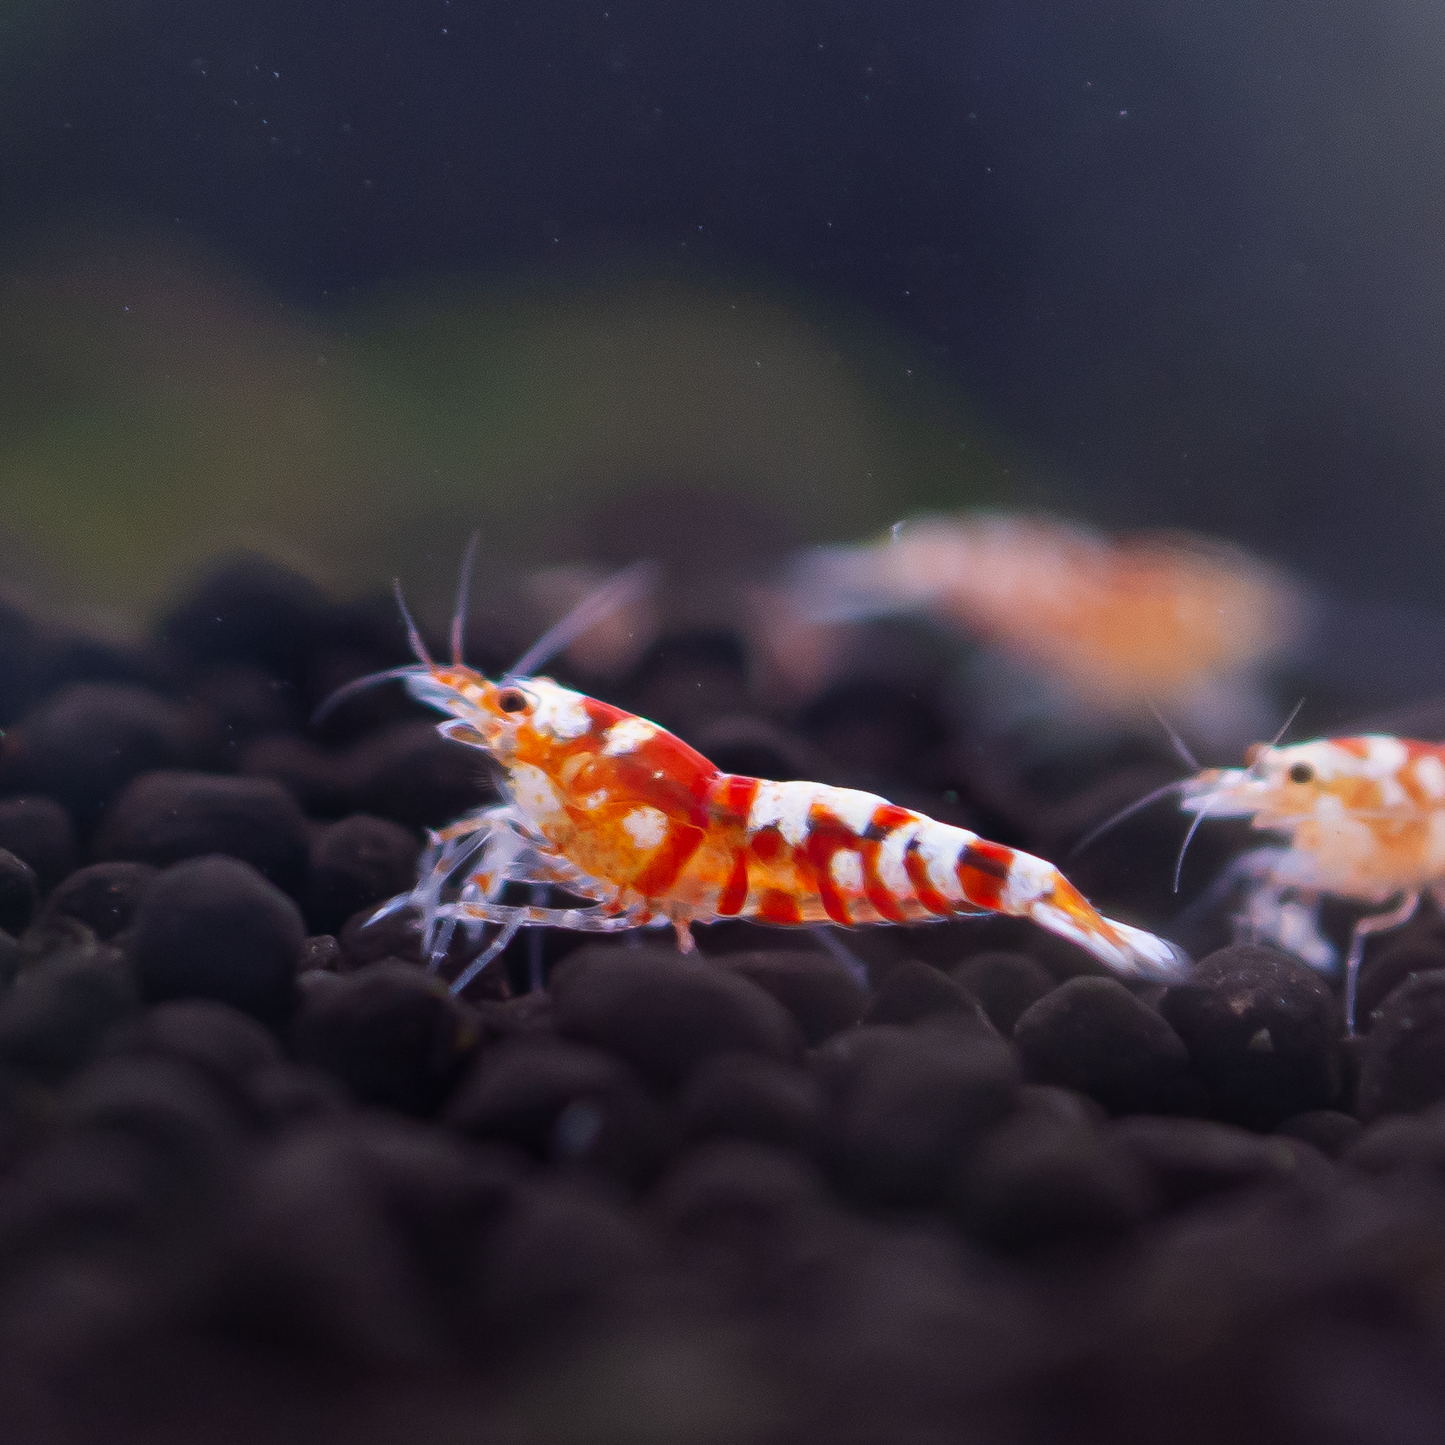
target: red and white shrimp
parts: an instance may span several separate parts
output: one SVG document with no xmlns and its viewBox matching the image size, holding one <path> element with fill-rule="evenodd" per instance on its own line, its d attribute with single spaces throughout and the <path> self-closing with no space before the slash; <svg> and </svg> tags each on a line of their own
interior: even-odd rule
<svg viewBox="0 0 1445 1445">
<path fill-rule="evenodd" d="M 1182 808 L 1195 814 L 1195 826 L 1206 818 L 1249 818 L 1256 829 L 1287 835 L 1289 845 L 1259 849 L 1238 857 L 1200 901 L 1206 904 L 1244 884 L 1245 903 L 1235 925 L 1243 936 L 1280 945 L 1317 969 L 1332 971 L 1339 963 L 1338 951 L 1320 931 L 1319 900 L 1328 895 L 1376 909 L 1357 920 L 1344 962 L 1346 1027 L 1353 1033 L 1357 978 L 1367 936 L 1406 923 L 1427 891 L 1445 907 L 1445 745 L 1381 735 L 1363 735 L 1283 745 L 1256 745 L 1249 750 L 1245 769 L 1206 769 L 1181 784 Z"/>
<path fill-rule="evenodd" d="M 384 906 L 382 913 L 410 904 L 419 907 L 434 960 L 444 951 L 453 928 L 497 925 L 501 932 L 453 985 L 461 988 L 525 925 L 608 933 L 671 924 L 682 953 L 694 950 L 691 925 L 741 918 L 776 925 L 916 924 L 967 915 L 1000 914 L 1025 917 L 1074 942 L 1120 974 L 1170 978 L 1189 966 L 1183 952 L 1161 938 L 1100 915 L 1052 864 L 866 793 L 804 781 L 774 782 L 724 773 L 694 749 L 656 724 L 543 677 L 513 674 L 493 682 L 460 662 L 460 624 L 453 622 L 453 663 L 435 665 L 411 627 L 416 666 L 394 670 L 416 698 L 448 715 L 439 732 L 485 752 L 495 766 L 505 802 L 472 812 L 432 837 L 415 889 Z M 585 906 L 559 908 L 502 901 L 507 883 L 554 887 L 585 901 Z"/>
</svg>

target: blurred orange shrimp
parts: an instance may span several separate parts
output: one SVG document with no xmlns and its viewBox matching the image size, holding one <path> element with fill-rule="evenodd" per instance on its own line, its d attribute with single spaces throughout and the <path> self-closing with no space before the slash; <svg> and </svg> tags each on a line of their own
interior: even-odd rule
<svg viewBox="0 0 1445 1445">
<path fill-rule="evenodd" d="M 817 622 L 847 620 L 888 611 L 919 609 L 957 627 L 1049 680 L 1085 709 L 1117 717 L 1144 717 L 1153 705 L 1164 708 L 1185 731 L 1207 738 L 1230 734 L 1240 717 L 1257 711 L 1250 696 L 1255 671 L 1287 650 L 1301 636 L 1309 607 L 1303 592 L 1290 578 L 1234 547 L 1181 534 L 1138 534 L 1112 539 L 1063 520 L 1007 514 L 979 513 L 925 518 L 895 526 L 889 539 L 868 546 L 819 549 L 798 559 L 791 592 L 801 613 Z"/>
</svg>

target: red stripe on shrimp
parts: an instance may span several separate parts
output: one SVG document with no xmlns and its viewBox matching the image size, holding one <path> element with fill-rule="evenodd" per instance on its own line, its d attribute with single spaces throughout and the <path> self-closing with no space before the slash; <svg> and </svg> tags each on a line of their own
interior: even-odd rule
<svg viewBox="0 0 1445 1445">
<path fill-rule="evenodd" d="M 1014 856 L 1012 848 L 977 838 L 961 851 L 956 867 L 957 875 L 968 901 L 993 911 L 1003 911 L 1001 904 Z"/>
<path fill-rule="evenodd" d="M 741 912 L 746 902 L 749 889 L 749 881 L 746 850 L 740 848 L 734 851 L 732 870 L 713 911 L 720 916 L 734 916 Z"/>
<path fill-rule="evenodd" d="M 834 860 L 840 852 L 856 850 L 857 844 L 852 834 L 842 823 L 828 815 L 823 815 L 812 822 L 807 839 L 799 855 L 799 862 L 805 862 L 815 876 L 815 887 L 824 910 L 832 921 L 843 926 L 851 926 L 853 922 L 847 899 L 840 890 L 834 875 Z"/>
</svg>

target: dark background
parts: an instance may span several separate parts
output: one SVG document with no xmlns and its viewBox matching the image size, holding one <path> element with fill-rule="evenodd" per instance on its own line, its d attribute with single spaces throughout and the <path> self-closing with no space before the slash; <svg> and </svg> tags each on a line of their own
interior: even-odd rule
<svg viewBox="0 0 1445 1445">
<path fill-rule="evenodd" d="M 59 5 L 8 5 L 0 29 L 0 216 L 10 237 L 102 216 L 169 228 L 236 261 L 294 308 L 322 308 L 379 286 L 452 273 L 574 278 L 627 267 L 738 280 L 858 309 L 883 321 L 963 388 L 1081 514 L 1106 523 L 1195 525 L 1266 547 L 1336 593 L 1437 605 L 1445 445 L 1440 334 L 1444 20 L 1406 3 L 937 3 L 688 3 L 684 0 L 497 3 L 425 0 Z"/>
</svg>

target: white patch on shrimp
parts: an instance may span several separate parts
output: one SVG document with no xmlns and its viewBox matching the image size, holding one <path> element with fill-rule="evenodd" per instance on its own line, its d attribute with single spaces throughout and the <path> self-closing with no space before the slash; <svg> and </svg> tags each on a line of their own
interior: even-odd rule
<svg viewBox="0 0 1445 1445">
<path fill-rule="evenodd" d="M 1392 778 L 1406 762 L 1408 754 L 1406 747 L 1398 738 L 1386 735 L 1368 735 L 1365 739 L 1367 750 L 1365 770 L 1367 776 Z"/>
<path fill-rule="evenodd" d="M 563 813 L 563 805 L 549 778 L 541 769 L 529 764 L 519 764 L 509 770 L 507 784 L 512 800 L 524 818 L 540 821 Z"/>
<path fill-rule="evenodd" d="M 1437 755 L 1427 754 L 1417 759 L 1414 765 L 1415 776 L 1427 796 L 1434 799 L 1445 798 L 1445 766 Z"/>
<path fill-rule="evenodd" d="M 841 849 L 832 854 L 829 866 L 829 871 L 835 885 L 844 893 L 861 894 L 864 888 L 864 878 L 862 861 L 858 853 L 850 850 Z"/>
<path fill-rule="evenodd" d="M 609 795 L 605 790 L 598 790 L 587 795 L 581 799 L 581 805 L 586 810 L 591 811 L 601 807 L 608 801 Z"/>
<path fill-rule="evenodd" d="M 668 828 L 668 818 L 662 811 L 643 804 L 633 809 L 622 818 L 622 826 L 640 850 L 651 850 L 657 847 L 666 836 Z"/>
<path fill-rule="evenodd" d="M 965 848 L 976 840 L 977 834 L 932 820 L 926 820 L 918 830 L 918 852 L 925 865 L 929 882 L 936 891 L 951 902 L 960 903 L 967 901 L 957 871 L 958 859 Z"/>
<path fill-rule="evenodd" d="M 1027 853 L 1015 852 L 1011 860 L 1002 898 L 1005 910 L 1023 912 L 1034 902 L 1052 893 L 1059 875 L 1057 869 L 1050 863 Z"/>
<path fill-rule="evenodd" d="M 531 725 L 538 731 L 561 741 L 573 740 L 588 733 L 594 724 L 586 708 L 584 695 L 544 680 L 531 680 L 525 688 L 536 697 L 536 705 L 530 719 Z"/>
<path fill-rule="evenodd" d="M 1382 807 L 1400 807 L 1406 805 L 1411 801 L 1409 795 L 1394 773 L 1380 778 L 1379 783 Z"/>
<path fill-rule="evenodd" d="M 821 785 L 807 781 L 765 782 L 760 783 L 749 811 L 746 828 L 749 837 L 770 826 L 776 826 L 786 842 L 793 847 L 800 847 L 808 835 L 811 806 L 819 794 L 828 791 Z"/>
<path fill-rule="evenodd" d="M 823 786 L 817 789 L 816 802 L 825 809 L 856 837 L 861 837 L 869 825 L 879 806 L 886 806 L 886 800 L 882 797 L 858 790 Z"/>
<path fill-rule="evenodd" d="M 905 860 L 908 847 L 919 831 L 919 821 L 910 819 L 893 828 L 882 841 L 877 857 L 876 870 L 880 882 L 892 897 L 901 901 L 916 901 L 917 896 L 906 869 Z"/>
<path fill-rule="evenodd" d="M 642 718 L 628 717 L 617 722 L 608 730 L 602 752 L 606 756 L 618 756 L 632 752 L 655 736 L 658 730 L 656 726 Z"/>
</svg>

